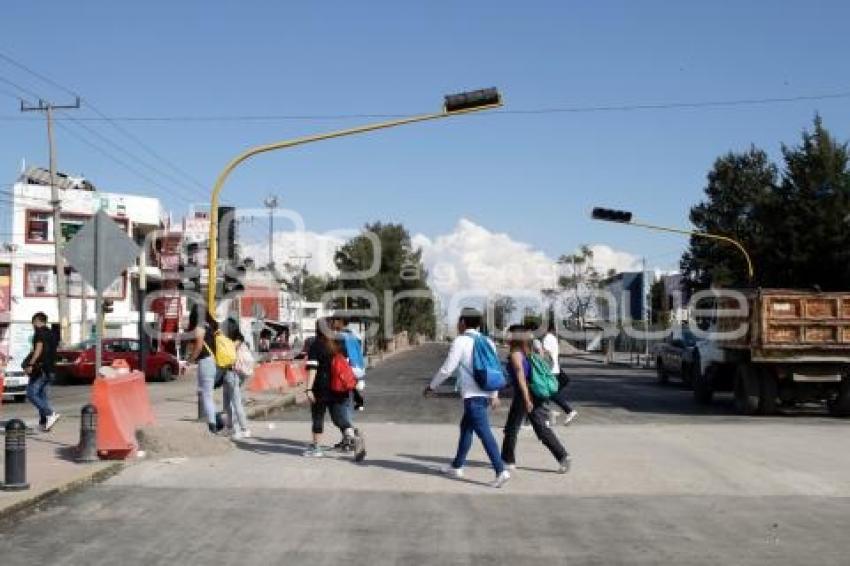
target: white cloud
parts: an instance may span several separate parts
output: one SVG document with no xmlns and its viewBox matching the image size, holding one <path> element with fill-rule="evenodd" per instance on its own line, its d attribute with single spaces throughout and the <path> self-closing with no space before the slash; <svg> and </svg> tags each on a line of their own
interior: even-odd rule
<svg viewBox="0 0 850 566">
<path fill-rule="evenodd" d="M 429 273 L 429 285 L 445 299 L 459 293 L 475 291 L 481 295 L 502 293 L 509 294 L 525 293 L 536 294 L 543 288 L 551 288 L 555 282 L 557 267 L 555 260 L 527 243 L 515 240 L 505 233 L 494 232 L 466 218 L 461 218 L 451 232 L 430 238 L 420 233 L 412 237 L 413 246 L 422 249 L 424 263 Z M 323 232 L 277 231 L 274 236 L 275 261 L 278 265 L 294 262 L 292 256 L 312 255 L 307 264 L 309 272 L 335 275 L 337 271 L 333 262 L 334 253 L 345 241 L 358 233 L 354 230 Z M 636 271 L 641 269 L 639 257 L 601 244 L 592 244 L 594 266 L 603 274 L 612 269 L 619 271 Z M 258 233 L 253 239 L 241 238 L 243 256 L 254 258 L 258 264 L 265 264 L 268 257 L 268 242 Z"/>
<path fill-rule="evenodd" d="M 335 251 L 346 241 L 341 232 L 331 232 L 322 234 L 308 231 L 299 232 L 293 231 L 277 231 L 273 237 L 274 258 L 276 265 L 281 266 L 287 263 L 292 264 L 298 264 L 303 261 L 292 256 L 311 256 L 307 263 L 308 272 L 319 274 L 336 274 L 336 270 L 333 260 Z M 265 265 L 268 261 L 268 241 L 260 238 L 241 238 L 240 243 L 243 257 L 252 257 L 258 265 Z"/>
<path fill-rule="evenodd" d="M 609 246 L 602 244 L 594 244 L 589 246 L 593 254 L 593 263 L 598 272 L 605 275 L 611 268 L 618 272 L 631 271 L 640 271 L 642 268 L 640 258 L 630 253 L 615 250 Z"/>
</svg>

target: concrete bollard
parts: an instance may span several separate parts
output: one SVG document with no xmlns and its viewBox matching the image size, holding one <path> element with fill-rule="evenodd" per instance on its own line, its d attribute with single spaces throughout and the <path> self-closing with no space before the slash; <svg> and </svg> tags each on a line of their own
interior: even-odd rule
<svg viewBox="0 0 850 566">
<path fill-rule="evenodd" d="M 2 486 L 3 490 L 12 491 L 27 490 L 30 486 L 26 480 L 26 427 L 22 420 L 12 419 L 5 425 L 5 480 Z"/>
<path fill-rule="evenodd" d="M 76 462 L 95 462 L 99 460 L 97 452 L 96 440 L 97 422 L 98 417 L 96 407 L 90 403 L 81 408 L 80 440 L 77 449 Z"/>
</svg>

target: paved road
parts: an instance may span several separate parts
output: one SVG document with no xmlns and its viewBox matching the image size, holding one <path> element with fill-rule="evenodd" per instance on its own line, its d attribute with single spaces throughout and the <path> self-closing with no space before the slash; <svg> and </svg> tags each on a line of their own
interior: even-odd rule
<svg viewBox="0 0 850 566">
<path fill-rule="evenodd" d="M 556 429 L 575 456 L 573 471 L 564 477 L 553 473 L 554 463 L 528 432 L 520 438 L 518 473 L 502 491 L 485 487 L 491 476 L 482 451 L 476 445 L 464 482 L 437 476 L 434 468 L 448 460 L 454 450 L 459 401 L 452 397 L 424 400 L 418 394 L 446 348 L 433 345 L 391 359 L 371 373 L 366 412 L 358 417 L 369 441 L 369 456 L 362 466 L 339 456 L 315 461 L 299 456 L 309 432 L 304 408 L 281 415 L 277 422 L 255 423 L 256 437 L 223 457 L 152 462 L 135 466 L 105 484 L 65 498 L 14 525 L 0 525 L 0 553 L 4 564 L 408 564 L 761 564 L 846 563 L 850 509 L 850 423 L 816 415 L 793 418 L 742 418 L 729 414 L 728 402 L 706 411 L 694 409 L 685 390 L 656 386 L 650 373 L 583 362 L 570 362 L 574 394 L 581 416 L 574 425 Z"/>
</svg>

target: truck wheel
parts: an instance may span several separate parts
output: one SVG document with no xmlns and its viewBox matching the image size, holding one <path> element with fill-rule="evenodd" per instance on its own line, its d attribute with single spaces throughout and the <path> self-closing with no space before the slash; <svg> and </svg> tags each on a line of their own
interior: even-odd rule
<svg viewBox="0 0 850 566">
<path fill-rule="evenodd" d="M 665 385 L 669 383 L 669 376 L 665 370 L 663 366 L 663 362 L 661 358 L 658 358 L 656 361 L 657 382 L 662 385 Z"/>
<path fill-rule="evenodd" d="M 760 389 L 759 377 L 753 366 L 747 362 L 738 366 L 736 375 L 734 389 L 735 405 L 738 413 L 745 415 L 754 415 L 759 411 Z"/>
<path fill-rule="evenodd" d="M 827 403 L 830 414 L 837 417 L 846 417 L 850 416 L 850 377 L 845 376 L 839 385 L 837 395 L 835 399 L 831 399 Z"/>
<path fill-rule="evenodd" d="M 684 385 L 690 388 L 693 388 L 696 377 L 700 371 L 701 363 L 698 354 L 696 354 L 690 363 L 682 367 L 682 381 Z"/>
<path fill-rule="evenodd" d="M 704 375 L 701 371 L 696 371 L 693 377 L 693 392 L 695 403 L 702 405 L 708 405 L 713 401 L 714 387 L 714 376 L 716 372 L 715 366 L 709 366 Z"/>
<path fill-rule="evenodd" d="M 761 414 L 766 415 L 771 415 L 777 413 L 778 384 L 775 373 L 771 370 L 765 368 L 760 371 L 760 394 L 759 405 Z"/>
</svg>

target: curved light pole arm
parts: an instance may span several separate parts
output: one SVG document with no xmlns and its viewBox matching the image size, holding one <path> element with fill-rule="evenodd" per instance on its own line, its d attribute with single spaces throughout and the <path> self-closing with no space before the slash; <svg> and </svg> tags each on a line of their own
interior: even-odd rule
<svg viewBox="0 0 850 566">
<path fill-rule="evenodd" d="M 703 232 L 672 228 L 632 221 L 624 224 L 627 224 L 646 228 L 661 231 L 688 235 L 723 241 L 731 244 L 738 248 L 743 255 L 747 263 L 748 276 L 751 282 L 754 277 L 754 270 L 751 258 L 749 254 L 741 243 L 733 238 L 721 235 Z"/>
<path fill-rule="evenodd" d="M 208 254 L 208 273 L 207 308 L 212 317 L 216 316 L 215 302 L 216 292 L 217 265 L 216 260 L 218 253 L 218 211 L 219 197 L 224 184 L 232 171 L 243 162 L 252 157 L 259 154 L 319 141 L 352 135 L 409 124 L 476 112 L 500 107 L 501 103 L 482 106 L 461 110 L 420 115 L 367 125 L 331 132 L 276 142 L 251 148 L 238 155 L 230 161 L 218 176 L 212 191 L 211 200 Z"/>
</svg>

